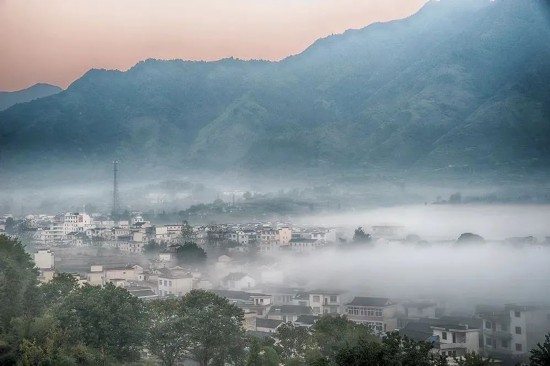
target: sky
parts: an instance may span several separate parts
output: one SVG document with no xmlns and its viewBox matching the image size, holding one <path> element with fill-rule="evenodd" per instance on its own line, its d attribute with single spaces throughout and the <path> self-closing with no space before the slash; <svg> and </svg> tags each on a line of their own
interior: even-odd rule
<svg viewBox="0 0 550 366">
<path fill-rule="evenodd" d="M 366 26 L 374 22 L 385 21 L 407 17 L 418 10 L 427 0 L 0 0 L 0 90 L 20 90 L 41 81 L 65 87 L 92 68 L 100 68 L 125 70 L 146 58 L 198 60 L 215 60 L 228 57 L 244 59 L 258 59 L 279 60 L 287 56 L 299 53 L 319 38 Z"/>
</svg>

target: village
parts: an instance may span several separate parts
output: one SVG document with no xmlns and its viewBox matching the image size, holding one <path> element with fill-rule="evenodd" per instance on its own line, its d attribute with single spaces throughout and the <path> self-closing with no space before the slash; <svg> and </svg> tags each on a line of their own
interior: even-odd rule
<svg viewBox="0 0 550 366">
<path fill-rule="evenodd" d="M 379 336 L 395 330 L 417 341 L 433 341 L 437 344 L 436 352 L 451 359 L 472 352 L 480 353 L 498 360 L 524 359 L 550 327 L 550 306 L 526 304 L 477 305 L 467 312 L 457 313 L 443 299 L 423 298 L 394 298 L 380 297 L 375 293 L 358 293 L 342 282 L 338 289 L 313 287 L 306 277 L 290 278 L 277 258 L 282 253 L 305 257 L 315 252 L 338 247 L 354 241 L 380 241 L 403 240 L 404 228 L 397 226 L 375 226 L 356 230 L 354 237 L 343 228 L 331 228 L 300 226 L 284 223 L 215 224 L 191 226 L 187 222 L 156 226 L 136 212 L 130 220 L 105 220 L 99 216 L 73 212 L 57 216 L 31 215 L 24 218 L 33 257 L 42 283 L 48 283 L 60 272 L 72 273 L 80 285 L 104 286 L 109 283 L 125 289 L 132 295 L 145 301 L 183 296 L 194 289 L 210 290 L 242 309 L 245 315 L 244 328 L 253 337 L 264 338 L 274 334 L 282 323 L 290 322 L 299 327 L 310 327 L 323 315 L 344 315 L 353 322 L 367 325 Z M 4 217 L 0 228 L 3 232 L 14 221 Z M 184 249 L 192 245 L 191 252 Z M 204 254 L 196 258 L 197 251 Z"/>
</svg>

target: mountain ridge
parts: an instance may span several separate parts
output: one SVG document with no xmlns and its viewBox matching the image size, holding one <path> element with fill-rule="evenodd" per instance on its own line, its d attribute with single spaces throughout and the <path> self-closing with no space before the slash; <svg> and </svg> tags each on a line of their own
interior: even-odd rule
<svg viewBox="0 0 550 366">
<path fill-rule="evenodd" d="M 91 70 L 60 94 L 0 113 L 0 161 L 7 165 L 25 162 L 25 157 L 38 155 L 41 162 L 72 150 L 75 160 L 96 162 L 116 158 L 131 161 L 136 164 L 168 164 L 173 166 L 214 169 L 312 168 L 342 170 L 397 169 L 407 171 L 465 170 L 470 171 L 548 170 L 550 164 L 550 113 L 549 109 L 550 31 L 544 0 L 501 0 L 494 2 L 482 0 L 444 0 L 430 2 L 416 14 L 403 20 L 375 24 L 316 41 L 301 53 L 276 62 L 256 60 L 223 59 L 214 62 L 144 60 L 124 72 L 116 70 Z"/>
</svg>

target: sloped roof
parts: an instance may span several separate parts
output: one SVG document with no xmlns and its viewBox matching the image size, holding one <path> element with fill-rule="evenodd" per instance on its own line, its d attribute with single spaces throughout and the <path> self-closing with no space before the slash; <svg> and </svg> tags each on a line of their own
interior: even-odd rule
<svg viewBox="0 0 550 366">
<path fill-rule="evenodd" d="M 387 298 L 371 297 L 356 297 L 349 303 L 345 305 L 358 306 L 363 306 L 382 307 L 394 304 Z"/>
<path fill-rule="evenodd" d="M 297 315 L 303 315 L 312 314 L 312 310 L 311 307 L 307 306 L 293 305 L 281 305 L 277 306 L 272 306 L 269 312 L 270 315 L 280 314 Z"/>
<path fill-rule="evenodd" d="M 281 320 L 271 319 L 260 318 L 256 318 L 256 327 L 267 328 L 272 329 L 276 329 L 282 322 Z"/>
<path fill-rule="evenodd" d="M 224 277 L 223 280 L 232 280 L 237 281 L 249 275 L 247 273 L 237 272 L 235 273 L 231 273 Z"/>
<path fill-rule="evenodd" d="M 422 322 L 409 322 L 403 329 L 399 330 L 400 335 L 405 336 L 412 339 L 416 341 L 425 341 L 433 335 L 432 325 L 428 323 Z"/>
</svg>

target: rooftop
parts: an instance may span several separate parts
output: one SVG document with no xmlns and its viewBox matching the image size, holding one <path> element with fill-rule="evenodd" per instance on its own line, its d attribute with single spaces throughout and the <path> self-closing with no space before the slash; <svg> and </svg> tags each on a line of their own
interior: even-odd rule
<svg viewBox="0 0 550 366">
<path fill-rule="evenodd" d="M 370 297 L 356 297 L 349 303 L 345 305 L 356 306 L 362 306 L 383 307 L 388 306 L 393 304 L 388 298 Z"/>
</svg>

